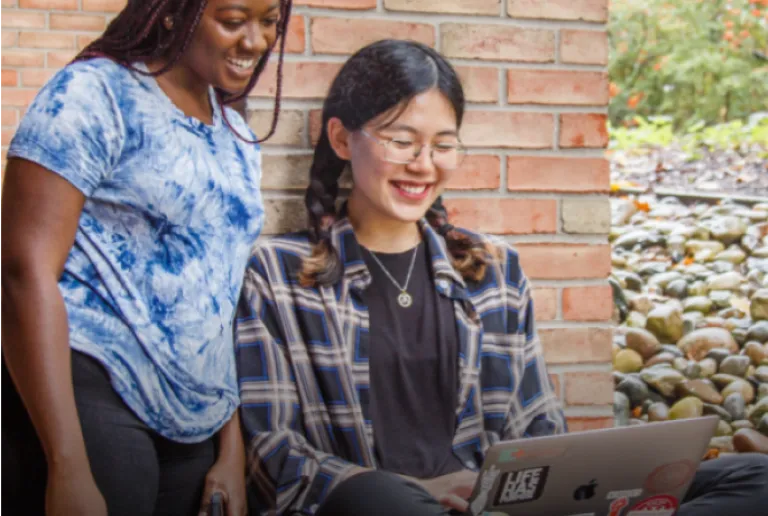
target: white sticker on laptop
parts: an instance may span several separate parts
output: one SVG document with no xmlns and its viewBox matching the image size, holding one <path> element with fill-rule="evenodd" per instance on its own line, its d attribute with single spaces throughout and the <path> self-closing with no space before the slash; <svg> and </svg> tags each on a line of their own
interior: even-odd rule
<svg viewBox="0 0 768 516">
<path fill-rule="evenodd" d="M 496 506 L 506 505 L 529 502 L 536 500 L 540 497 L 545 486 L 549 468 L 548 466 L 528 468 L 505 473 L 502 475 L 494 504 Z"/>
<path fill-rule="evenodd" d="M 481 476 L 478 482 L 479 484 L 479 491 L 477 495 L 470 504 L 469 508 L 472 515 L 481 515 L 488 504 L 488 499 L 491 489 L 500 473 L 500 471 L 494 464 L 491 467 L 481 473 Z"/>
<path fill-rule="evenodd" d="M 630 490 L 625 490 L 611 491 L 607 493 L 606 500 L 614 500 L 620 498 L 635 498 L 641 496 L 643 489 L 632 489 Z"/>
</svg>

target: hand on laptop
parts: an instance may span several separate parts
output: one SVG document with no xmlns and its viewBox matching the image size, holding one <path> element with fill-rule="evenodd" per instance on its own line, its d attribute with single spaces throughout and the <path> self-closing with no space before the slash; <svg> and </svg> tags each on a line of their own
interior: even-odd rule
<svg viewBox="0 0 768 516">
<path fill-rule="evenodd" d="M 444 507 L 456 510 L 460 512 L 465 512 L 468 507 L 468 500 L 472 493 L 477 480 L 477 473 L 469 470 L 462 470 L 454 473 L 430 479 L 419 480 L 419 483 Z"/>
</svg>

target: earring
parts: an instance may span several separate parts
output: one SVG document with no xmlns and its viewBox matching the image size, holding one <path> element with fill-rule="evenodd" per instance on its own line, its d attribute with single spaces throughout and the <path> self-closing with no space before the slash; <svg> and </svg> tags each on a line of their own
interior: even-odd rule
<svg viewBox="0 0 768 516">
<path fill-rule="evenodd" d="M 169 14 L 163 18 L 163 24 L 166 29 L 166 30 L 170 31 L 173 29 L 174 25 L 174 19 L 173 15 Z"/>
</svg>

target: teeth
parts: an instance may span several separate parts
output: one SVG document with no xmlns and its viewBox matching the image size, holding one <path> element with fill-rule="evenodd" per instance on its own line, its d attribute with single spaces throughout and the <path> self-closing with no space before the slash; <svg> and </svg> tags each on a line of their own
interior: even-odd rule
<svg viewBox="0 0 768 516">
<path fill-rule="evenodd" d="M 243 59 L 227 58 L 228 62 L 242 69 L 247 69 L 252 67 L 254 63 L 254 59 Z"/>
<path fill-rule="evenodd" d="M 426 190 L 427 186 L 425 185 L 418 186 L 414 186 L 399 184 L 398 187 L 404 191 L 411 194 L 417 195 L 422 193 Z"/>
</svg>

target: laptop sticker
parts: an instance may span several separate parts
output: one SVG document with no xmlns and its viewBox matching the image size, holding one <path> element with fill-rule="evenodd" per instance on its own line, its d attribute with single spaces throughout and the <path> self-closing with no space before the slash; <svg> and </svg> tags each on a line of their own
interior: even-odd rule
<svg viewBox="0 0 768 516">
<path fill-rule="evenodd" d="M 574 500 L 580 501 L 581 500 L 588 500 L 594 497 L 596 492 L 597 484 L 596 480 L 593 479 L 587 484 L 578 487 L 575 491 L 573 495 Z"/>
<path fill-rule="evenodd" d="M 642 501 L 635 505 L 630 510 L 625 516 L 673 516 L 678 508 L 678 502 L 675 497 L 667 495 L 657 495 Z"/>
<path fill-rule="evenodd" d="M 650 494 L 657 494 L 674 491 L 684 485 L 693 478 L 696 471 L 696 464 L 689 460 L 682 460 L 662 465 L 656 468 L 651 473 L 646 479 L 644 485 L 644 489 Z"/>
<path fill-rule="evenodd" d="M 536 450 L 525 450 L 517 448 L 511 448 L 500 451 L 498 462 L 501 463 L 512 462 L 520 460 L 541 459 L 549 459 L 559 457 L 565 454 L 568 449 L 561 447 L 555 447 L 557 448 L 552 448 Z"/>
<path fill-rule="evenodd" d="M 609 507 L 609 516 L 619 516 L 622 510 L 629 505 L 629 499 L 625 497 L 621 497 L 613 500 Z"/>
<path fill-rule="evenodd" d="M 494 502 L 495 506 L 529 502 L 536 500 L 540 497 L 545 486 L 549 468 L 548 466 L 542 466 L 523 469 L 502 474 L 499 491 Z"/>
<path fill-rule="evenodd" d="M 500 473 L 500 471 L 494 464 L 489 468 L 482 472 L 479 482 L 480 489 L 478 494 L 471 503 L 469 508 L 472 515 L 481 515 L 488 504 L 488 497 L 491 489 Z"/>
<path fill-rule="evenodd" d="M 611 491 L 607 493 L 606 500 L 613 500 L 624 497 L 629 498 L 635 498 L 641 496 L 643 489 L 632 489 L 630 490 L 625 490 Z"/>
</svg>

